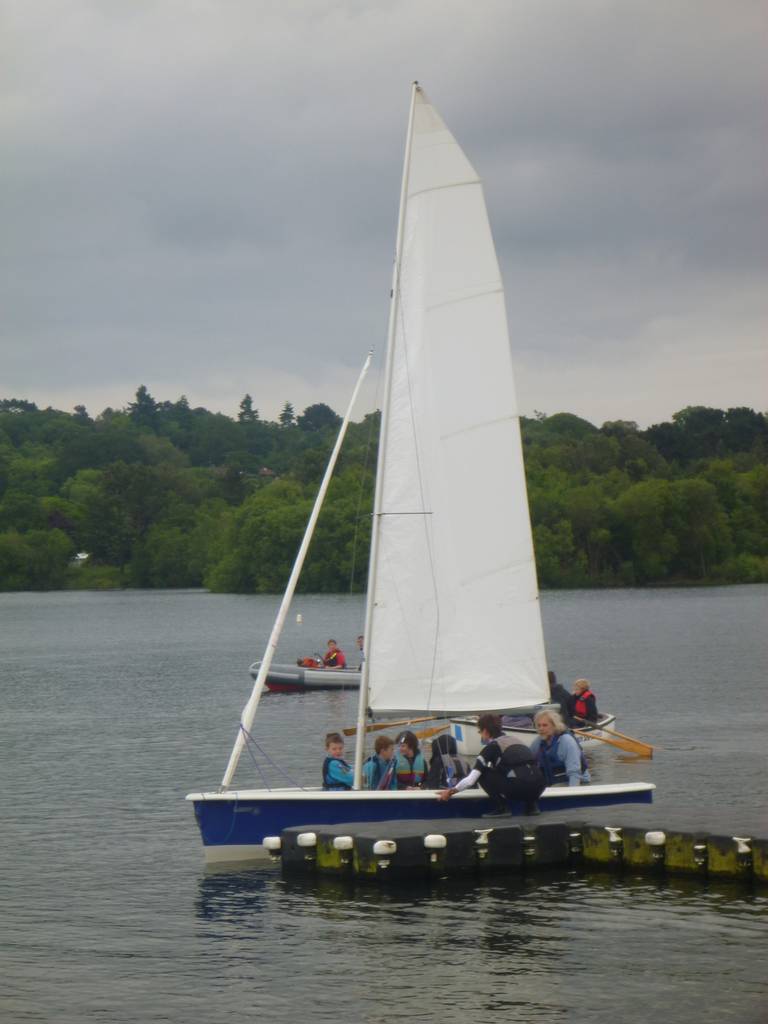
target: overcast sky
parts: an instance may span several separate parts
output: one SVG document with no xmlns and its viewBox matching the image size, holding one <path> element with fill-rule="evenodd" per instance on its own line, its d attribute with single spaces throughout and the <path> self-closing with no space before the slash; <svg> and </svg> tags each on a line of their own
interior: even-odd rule
<svg viewBox="0 0 768 1024">
<path fill-rule="evenodd" d="M 647 426 L 690 404 L 768 408 L 766 100 L 768 96 L 768 20 L 763 0 L 197 0 L 0 0 L 2 266 L 0 270 L 0 394 L 68 410 L 84 403 L 91 414 L 127 405 L 141 383 L 160 401 L 179 398 L 234 416 L 246 391 L 264 417 L 274 418 L 287 399 L 299 410 L 319 400 L 342 412 L 369 346 L 383 353 L 410 81 L 418 78 L 483 179 L 505 285 L 519 401 L 523 413 L 571 411 L 597 424 L 622 417 Z M 375 374 L 363 403 L 377 402 Z"/>
</svg>

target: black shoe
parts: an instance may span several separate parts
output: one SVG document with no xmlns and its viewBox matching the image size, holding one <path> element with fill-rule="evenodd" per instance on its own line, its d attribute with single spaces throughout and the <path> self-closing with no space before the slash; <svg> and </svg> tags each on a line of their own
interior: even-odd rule
<svg viewBox="0 0 768 1024">
<path fill-rule="evenodd" d="M 542 814 L 540 809 L 537 800 L 532 802 L 526 803 L 524 810 L 524 814 L 527 816 L 532 816 Z"/>
<path fill-rule="evenodd" d="M 493 811 L 487 812 L 482 815 L 482 818 L 489 818 L 508 817 L 512 816 L 510 810 L 506 809 L 498 809 Z"/>
</svg>

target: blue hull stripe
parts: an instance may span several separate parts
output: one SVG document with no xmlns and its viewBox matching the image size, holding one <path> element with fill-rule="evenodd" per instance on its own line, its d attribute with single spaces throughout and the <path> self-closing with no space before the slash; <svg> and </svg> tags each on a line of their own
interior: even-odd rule
<svg viewBox="0 0 768 1024">
<path fill-rule="evenodd" d="M 480 799 L 440 802 L 432 794 L 422 800 L 393 801 L 337 800 L 273 800 L 245 799 L 193 801 L 195 814 L 204 846 L 259 846 L 266 836 L 278 835 L 286 828 L 304 825 L 328 825 L 366 822 L 476 818 L 494 807 L 490 800 Z M 618 804 L 652 802 L 652 790 L 633 793 L 585 795 L 579 799 L 551 796 L 541 801 L 542 810 L 576 810 L 580 808 Z M 511 803 L 511 809 L 518 814 L 523 814 L 523 805 Z"/>
</svg>

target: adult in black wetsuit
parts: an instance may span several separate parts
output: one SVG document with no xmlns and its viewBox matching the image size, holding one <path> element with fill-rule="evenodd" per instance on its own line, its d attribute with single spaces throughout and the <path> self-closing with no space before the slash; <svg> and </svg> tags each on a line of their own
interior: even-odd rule
<svg viewBox="0 0 768 1024">
<path fill-rule="evenodd" d="M 510 814 L 508 800 L 524 801 L 526 814 L 538 813 L 538 798 L 546 787 L 546 783 L 536 758 L 528 747 L 503 734 L 499 715 L 485 714 L 478 718 L 478 728 L 484 746 L 469 774 L 450 788 L 438 791 L 438 799 L 447 800 L 456 793 L 473 785 L 479 780 L 480 785 L 496 804 L 496 810 L 482 816 L 492 817 Z"/>
<path fill-rule="evenodd" d="M 578 724 L 572 721 L 573 715 L 573 711 L 574 695 L 568 692 L 562 685 L 557 682 L 556 674 L 552 671 L 548 671 L 548 677 L 551 702 L 560 706 L 560 714 L 563 720 L 567 725 Z"/>
</svg>

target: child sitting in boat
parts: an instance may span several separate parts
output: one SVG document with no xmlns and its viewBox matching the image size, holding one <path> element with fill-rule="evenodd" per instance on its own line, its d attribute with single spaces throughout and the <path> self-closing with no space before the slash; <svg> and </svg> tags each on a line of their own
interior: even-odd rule
<svg viewBox="0 0 768 1024">
<path fill-rule="evenodd" d="M 396 767 L 397 789 L 406 789 L 423 788 L 426 775 L 426 762 L 419 748 L 418 740 L 412 731 L 407 730 L 398 736 L 397 742 L 399 749 Z"/>
<path fill-rule="evenodd" d="M 364 788 L 370 790 L 397 789 L 396 763 L 394 742 L 390 736 L 381 735 L 376 738 L 374 746 L 374 753 L 363 764 L 363 772 Z"/>
<path fill-rule="evenodd" d="M 325 740 L 326 755 L 322 768 L 322 782 L 324 790 L 351 790 L 353 785 L 354 774 L 350 765 L 343 759 L 344 747 L 343 737 L 337 732 L 327 733 Z"/>
<path fill-rule="evenodd" d="M 595 695 L 588 680 L 584 679 L 577 679 L 573 685 L 573 700 L 571 713 L 574 718 L 594 723 L 598 721 L 598 712 Z"/>
<path fill-rule="evenodd" d="M 469 773 L 469 762 L 458 754 L 456 741 L 452 735 L 443 734 L 432 741 L 431 748 L 432 754 L 426 780 L 426 788 L 435 789 L 450 788 L 458 781 L 464 778 Z"/>
<path fill-rule="evenodd" d="M 323 658 L 323 663 L 325 668 L 341 669 L 346 668 L 346 659 L 343 651 L 338 646 L 335 639 L 329 639 L 327 643 L 327 651 Z"/>
</svg>

